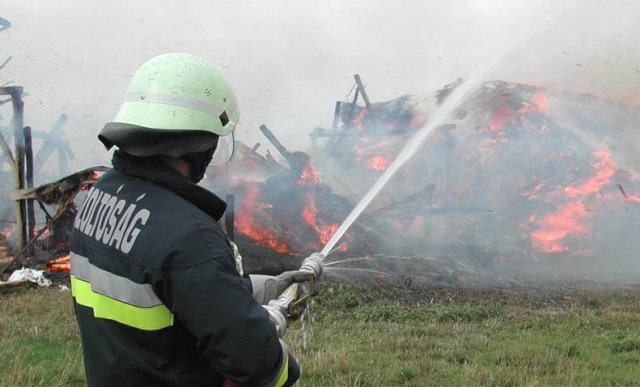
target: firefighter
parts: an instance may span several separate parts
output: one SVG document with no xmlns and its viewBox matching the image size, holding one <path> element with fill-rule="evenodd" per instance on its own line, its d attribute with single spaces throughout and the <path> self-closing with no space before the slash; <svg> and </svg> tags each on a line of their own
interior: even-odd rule
<svg viewBox="0 0 640 387">
<path fill-rule="evenodd" d="M 260 304 L 253 296 L 266 304 L 293 281 L 308 281 L 311 270 L 287 272 L 277 277 L 258 276 L 245 278 L 234 247 L 218 224 L 227 206 L 219 197 L 197 185 L 211 161 L 223 162 L 233 154 L 233 137 L 239 114 L 234 95 L 223 75 L 205 59 L 187 54 L 163 54 L 144 63 L 133 76 L 125 100 L 113 122 L 107 123 L 97 138 L 108 148 L 116 146 L 112 161 L 113 167 L 91 188 L 74 222 L 71 240 L 71 281 L 75 312 L 80 331 L 88 386 L 218 386 L 223 385 L 290 386 L 299 378 L 299 366 L 280 338 L 288 325 L 284 308 Z M 318 277 L 322 270 L 322 255 L 316 253 L 304 261 Z"/>
</svg>

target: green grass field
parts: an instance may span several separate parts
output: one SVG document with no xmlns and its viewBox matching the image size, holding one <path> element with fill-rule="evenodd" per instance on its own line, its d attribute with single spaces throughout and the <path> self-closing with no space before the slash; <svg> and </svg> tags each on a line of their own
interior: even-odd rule
<svg viewBox="0 0 640 387">
<path fill-rule="evenodd" d="M 408 294 L 402 288 L 383 294 L 370 290 L 341 289 L 326 287 L 303 322 L 293 323 L 285 338 L 299 358 L 303 371 L 301 386 L 640 386 L 640 290 L 627 288 L 615 290 L 499 291 L 477 291 L 437 290 Z M 84 386 L 80 345 L 71 307 L 70 293 L 55 290 L 25 289 L 0 294 L 0 386 Z"/>
</svg>

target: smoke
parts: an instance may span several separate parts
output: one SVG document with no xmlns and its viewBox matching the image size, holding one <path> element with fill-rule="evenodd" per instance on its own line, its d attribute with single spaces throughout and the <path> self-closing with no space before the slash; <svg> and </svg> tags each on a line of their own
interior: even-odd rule
<svg viewBox="0 0 640 387">
<path fill-rule="evenodd" d="M 332 102 L 345 96 L 354 73 L 361 73 L 373 100 L 391 99 L 407 93 L 427 95 L 459 77 L 465 77 L 479 64 L 485 63 L 499 51 L 527 36 L 530 30 L 548 26 L 548 33 L 520 46 L 520 54 L 506 61 L 495 78 L 576 89 L 597 94 L 620 92 L 637 82 L 638 50 L 632 46 L 639 27 L 633 23 L 639 7 L 633 0 L 610 4 L 604 1 L 558 2 L 543 0 L 525 2 L 464 0 L 440 3 L 417 1 L 334 1 L 313 4 L 290 1 L 178 2 L 149 0 L 124 3 L 70 0 L 46 3 L 35 0 L 15 1 L 2 0 L 2 15 L 13 23 L 11 31 L 0 34 L 0 56 L 13 56 L 13 62 L 0 73 L 1 80 L 23 85 L 30 96 L 26 102 L 26 123 L 40 130 L 48 130 L 61 113 L 70 116 L 65 131 L 78 156 L 72 164 L 77 170 L 92 164 L 108 164 L 108 156 L 94 139 L 103 124 L 114 117 L 133 71 L 149 57 L 168 51 L 185 51 L 208 57 L 225 71 L 234 86 L 242 113 L 238 139 L 250 144 L 263 139 L 256 128 L 266 122 L 288 145 L 300 148 L 308 144 L 308 132 L 316 126 L 330 126 Z"/>
<path fill-rule="evenodd" d="M 330 127 L 335 100 L 345 100 L 355 73 L 361 74 L 372 101 L 386 101 L 411 93 L 419 102 L 444 85 L 467 76 L 498 55 L 506 55 L 491 74 L 491 78 L 639 103 L 640 51 L 635 45 L 640 32 L 640 4 L 632 0 L 609 2 L 603 0 L 569 1 L 538 0 L 523 2 L 503 0 L 461 0 L 445 2 L 367 0 L 308 3 L 291 0 L 272 2 L 251 1 L 215 2 L 152 0 L 121 2 L 62 0 L 56 2 L 0 0 L 0 16 L 12 22 L 11 30 L 0 31 L 0 64 L 10 55 L 14 58 L 0 72 L 0 84 L 7 82 L 25 87 L 25 123 L 36 130 L 49 131 L 62 113 L 70 118 L 62 128 L 76 156 L 70 163 L 72 171 L 99 164 L 108 165 L 110 157 L 95 139 L 98 132 L 116 114 L 133 71 L 145 60 L 160 53 L 178 51 L 202 55 L 217 64 L 229 77 L 239 101 L 241 120 L 237 138 L 250 146 L 258 142 L 269 148 L 257 127 L 265 122 L 289 149 L 304 150 L 309 147 L 309 134 L 315 126 Z M 637 177 L 640 160 L 634 118 L 625 113 L 617 116 L 612 111 L 610 121 L 600 121 L 610 133 L 595 134 L 577 129 L 573 133 L 594 149 L 603 142 L 613 143 L 612 157 L 618 167 Z M 639 223 L 616 222 L 606 218 L 607 241 L 615 241 L 614 228 L 620 236 L 620 257 L 636 246 L 629 242 Z M 488 250 L 510 240 L 506 237 L 470 228 L 456 238 L 477 238 Z M 492 211 L 498 211 L 513 192 L 475 200 Z M 37 172 L 37 184 L 61 177 L 54 162 Z M 8 126 L 8 111 L 2 106 L 0 126 Z M 624 218 L 629 213 L 617 206 L 610 212 Z M 496 165 L 497 173 L 509 173 L 509 165 Z M 632 259 L 620 271 L 634 267 Z M 506 158 L 503 162 L 518 163 L 517 158 Z M 498 194 L 500 187 L 484 187 Z M 478 224 L 487 220 L 478 214 Z M 445 235 L 449 230 L 431 230 Z M 451 172 L 441 168 L 439 174 Z"/>
</svg>

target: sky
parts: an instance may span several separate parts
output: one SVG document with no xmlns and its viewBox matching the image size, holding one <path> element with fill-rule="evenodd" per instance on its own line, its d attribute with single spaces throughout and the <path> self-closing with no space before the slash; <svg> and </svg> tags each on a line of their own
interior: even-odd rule
<svg viewBox="0 0 640 387">
<path fill-rule="evenodd" d="M 308 134 L 317 126 L 330 127 L 335 101 L 345 99 L 353 84 L 353 74 L 360 73 L 372 101 L 385 101 L 409 93 L 420 99 L 458 78 L 469 78 L 479 66 L 496 61 L 487 78 L 637 100 L 640 80 L 640 2 L 633 0 L 555 0 L 455 0 L 451 1 L 401 0 L 302 1 L 298 0 L 175 1 L 159 0 L 109 1 L 83 0 L 0 0 L 0 16 L 10 21 L 13 27 L 0 33 L 0 64 L 9 56 L 13 57 L 0 72 L 0 84 L 22 85 L 25 89 L 25 124 L 47 132 L 61 113 L 70 117 L 63 129 L 76 155 L 70 169 L 81 169 L 94 165 L 108 165 L 110 156 L 95 139 L 102 126 L 114 117 L 125 94 L 130 77 L 145 60 L 165 52 L 185 52 L 206 57 L 223 70 L 233 87 L 242 113 L 237 138 L 249 145 L 267 142 L 257 128 L 263 123 L 270 127 L 286 147 L 303 150 L 309 143 Z M 0 108 L 0 126 L 7 126 L 8 110 Z"/>
</svg>

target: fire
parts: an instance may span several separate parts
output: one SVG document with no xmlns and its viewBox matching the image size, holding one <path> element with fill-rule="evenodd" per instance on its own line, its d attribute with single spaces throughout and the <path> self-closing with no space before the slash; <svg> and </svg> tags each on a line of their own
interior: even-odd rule
<svg viewBox="0 0 640 387">
<path fill-rule="evenodd" d="M 374 156 L 368 160 L 367 165 L 371 168 L 375 170 L 382 171 L 386 170 L 387 168 L 390 164 L 392 160 L 392 157 L 388 156 Z"/>
<path fill-rule="evenodd" d="M 363 121 L 367 114 L 367 110 L 363 109 L 359 111 L 357 116 L 354 119 L 354 125 L 358 130 L 362 130 L 363 128 Z"/>
<path fill-rule="evenodd" d="M 354 153 L 354 161 L 361 163 L 369 168 L 379 171 L 385 171 L 394 159 L 392 155 L 396 147 L 391 137 L 387 136 L 383 137 L 379 137 L 374 139 L 362 136 L 358 138 L 352 148 Z"/>
<path fill-rule="evenodd" d="M 306 224 L 310 226 L 318 233 L 318 237 L 322 247 L 326 244 L 337 230 L 339 226 L 338 224 L 334 224 L 326 226 L 319 225 L 317 218 L 317 210 L 314 196 L 310 193 L 306 193 L 305 198 L 307 204 L 302 213 L 302 216 Z M 340 250 L 345 251 L 347 250 L 347 245 L 343 244 L 340 248 Z"/>
<path fill-rule="evenodd" d="M 257 245 L 267 247 L 281 253 L 291 253 L 290 248 L 286 243 L 278 241 L 276 234 L 273 230 L 261 228 L 259 227 L 253 218 L 243 211 L 238 211 L 236 218 L 235 225 L 238 231 L 253 239 Z"/>
<path fill-rule="evenodd" d="M 534 94 L 530 104 L 526 103 L 521 103 L 519 107 L 515 107 L 513 102 L 508 98 L 503 101 L 493 110 L 488 124 L 486 128 L 495 135 L 502 136 L 506 135 L 504 128 L 509 124 L 514 122 L 533 110 L 536 110 L 542 113 L 547 113 L 549 109 L 549 100 L 546 90 L 541 90 Z M 549 132 L 549 129 L 545 124 L 539 129 L 543 133 Z"/>
<path fill-rule="evenodd" d="M 305 186 L 316 186 L 321 183 L 320 176 L 312 164 L 308 162 L 304 170 L 302 171 L 298 180 L 298 185 Z"/>
<path fill-rule="evenodd" d="M 41 229 L 38 229 L 35 227 L 32 228 L 32 232 L 35 234 L 42 232 L 41 236 L 39 237 L 44 238 L 46 238 L 50 236 L 51 234 L 51 229 L 47 226 L 46 226 Z"/>
<path fill-rule="evenodd" d="M 252 212 L 258 209 L 270 208 L 269 204 L 263 203 L 258 200 L 260 193 L 259 189 L 257 185 L 247 185 L 247 194 L 244 201 L 237 208 L 234 224 L 235 228 L 241 233 L 253 239 L 257 245 L 264 246 L 281 253 L 287 253 L 296 255 L 286 243 L 279 241 L 275 231 L 273 230 L 260 227 L 252 216 Z"/>
<path fill-rule="evenodd" d="M 549 101 L 548 96 L 546 90 L 544 90 L 537 92 L 532 98 L 532 102 L 540 112 L 547 113 L 549 110 Z"/>
<path fill-rule="evenodd" d="M 513 121 L 518 115 L 518 111 L 514 111 L 506 102 L 497 106 L 493 111 L 488 125 L 488 129 L 492 132 L 497 135 L 503 135 L 505 134 L 503 130 L 504 126 Z"/>
<path fill-rule="evenodd" d="M 588 233 L 592 228 L 587 222 L 591 215 L 585 206 L 584 201 L 591 198 L 601 198 L 600 191 L 606 185 L 611 183 L 611 178 L 617 173 L 608 150 L 602 150 L 595 153 L 598 160 L 592 165 L 596 173 L 579 186 L 566 186 L 563 191 L 567 198 L 572 200 L 568 203 L 560 204 L 555 212 L 539 219 L 534 215 L 529 219 L 538 224 L 539 228 L 530 234 L 533 247 L 543 252 L 552 253 L 565 252 L 570 249 L 562 242 L 568 235 Z"/>
<path fill-rule="evenodd" d="M 287 173 L 286 183 L 295 182 L 296 184 L 289 187 L 274 196 L 268 191 L 263 191 L 262 183 L 238 179 L 232 182 L 234 187 L 241 190 L 240 200 L 236 201 L 237 205 L 234 223 L 234 227 L 236 231 L 251 239 L 255 245 L 265 247 L 280 253 L 285 253 L 292 256 L 298 256 L 301 250 L 321 248 L 331 238 L 339 225 L 327 226 L 317 222 L 315 195 L 329 195 L 321 181 L 321 177 L 307 155 L 301 153 L 294 152 L 295 161 Z M 311 241 L 303 240 L 299 237 L 300 233 L 311 236 Z M 291 211 L 291 206 L 296 206 L 299 210 Z M 300 226 L 305 229 L 308 233 L 301 233 Z M 264 219 L 274 219 L 265 224 Z M 267 189 L 272 188 L 271 184 L 267 185 Z M 313 237 L 314 233 L 318 235 L 317 239 Z M 306 228 L 308 224 L 312 229 Z"/>
<path fill-rule="evenodd" d="M 70 254 L 54 259 L 51 260 L 47 263 L 45 271 L 49 272 L 66 272 L 70 271 L 71 267 L 70 260 Z"/>
<path fill-rule="evenodd" d="M 406 124 L 410 127 L 418 128 L 422 127 L 425 124 L 426 120 L 426 116 L 417 114 Z"/>
<path fill-rule="evenodd" d="M 611 183 L 611 179 L 615 174 L 616 171 L 609 152 L 605 150 L 599 151 L 594 155 L 600 159 L 594 164 L 594 168 L 597 169 L 597 173 L 583 184 L 577 187 L 566 187 L 564 190 L 568 197 L 573 198 L 590 195 L 591 194 L 597 193 L 606 185 Z"/>
<path fill-rule="evenodd" d="M 569 250 L 567 246 L 562 242 L 568 235 L 573 234 L 585 233 L 590 231 L 590 226 L 581 222 L 589 218 L 589 213 L 582 202 L 574 202 L 567 204 L 561 205 L 555 213 L 548 215 L 537 221 L 540 228 L 531 233 L 531 238 L 533 247 L 544 252 L 551 253 L 565 252 Z M 536 220 L 534 215 L 533 220 Z"/>
<path fill-rule="evenodd" d="M 102 175 L 102 173 L 98 173 L 97 171 L 93 171 L 89 177 L 88 178 L 89 182 L 82 184 L 80 188 L 80 191 L 84 191 L 89 190 L 92 186 Z"/>
</svg>

